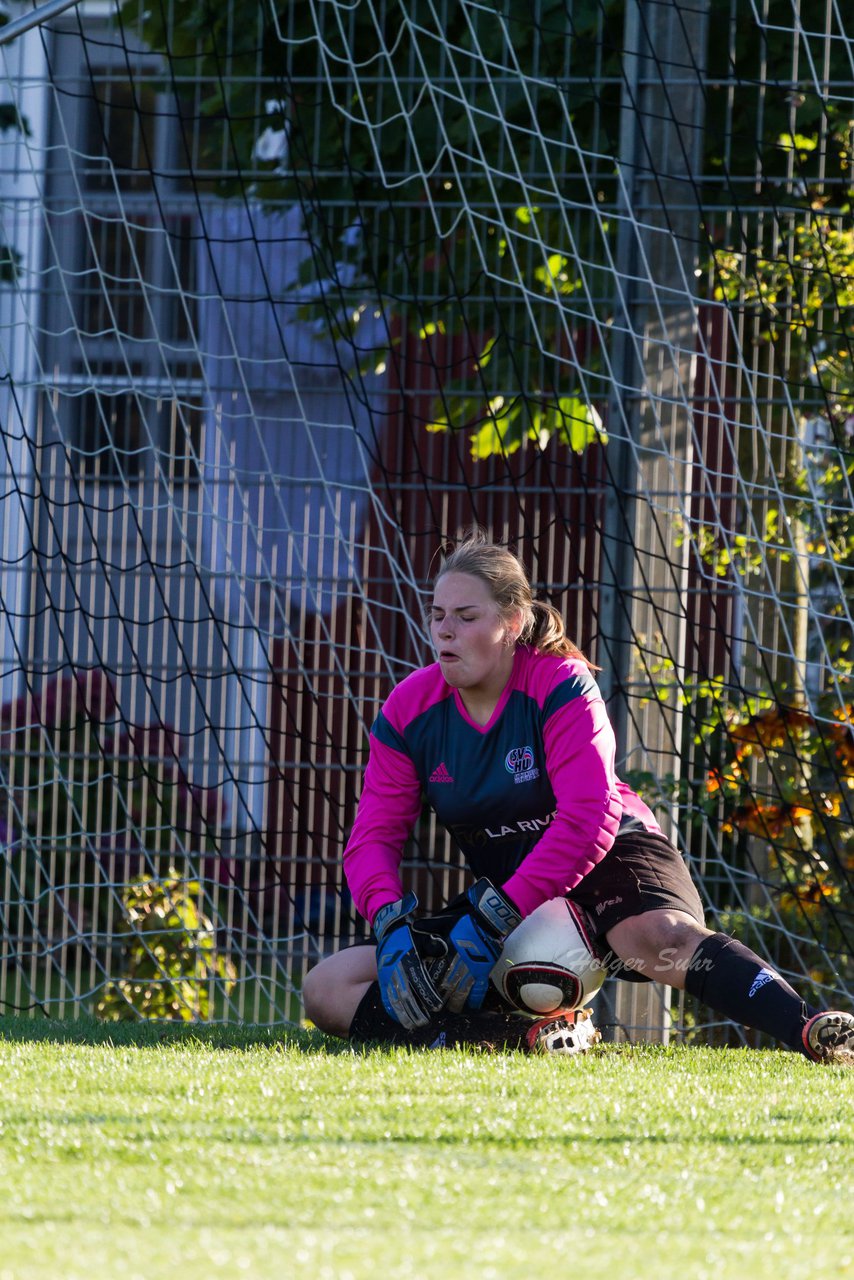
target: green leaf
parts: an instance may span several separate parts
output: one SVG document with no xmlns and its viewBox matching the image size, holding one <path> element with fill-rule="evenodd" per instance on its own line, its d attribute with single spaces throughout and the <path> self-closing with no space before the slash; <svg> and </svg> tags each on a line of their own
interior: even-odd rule
<svg viewBox="0 0 854 1280">
<path fill-rule="evenodd" d="M 494 337 L 489 340 L 481 353 L 478 357 L 476 364 L 479 370 L 486 368 L 490 361 L 498 338 Z"/>
<path fill-rule="evenodd" d="M 556 405 L 547 416 L 546 428 L 550 434 L 555 434 L 560 442 L 566 444 L 575 452 L 582 453 L 591 443 L 607 443 L 607 437 L 603 429 L 602 419 L 595 407 L 583 401 L 577 396 L 560 397 Z"/>
<path fill-rule="evenodd" d="M 559 277 L 568 263 L 568 258 L 558 253 L 548 255 L 546 265 L 535 269 L 534 276 L 539 282 L 547 286 L 552 285 Z"/>
<path fill-rule="evenodd" d="M 818 139 L 815 137 L 810 137 L 797 133 L 793 134 L 785 133 L 781 133 L 778 138 L 778 146 L 783 150 L 788 151 L 797 150 L 798 152 L 805 153 L 814 151 L 818 144 Z"/>
<path fill-rule="evenodd" d="M 514 402 L 509 408 L 505 409 L 502 401 L 492 401 L 490 416 L 478 430 L 471 435 L 471 456 L 476 459 L 484 459 L 495 455 L 506 456 L 516 452 L 521 446 L 523 442 L 521 407 L 518 402 Z"/>
</svg>

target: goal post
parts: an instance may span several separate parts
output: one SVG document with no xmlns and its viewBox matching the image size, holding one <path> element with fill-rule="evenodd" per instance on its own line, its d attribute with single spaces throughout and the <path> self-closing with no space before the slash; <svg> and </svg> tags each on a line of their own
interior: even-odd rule
<svg viewBox="0 0 854 1280">
<path fill-rule="evenodd" d="M 7 44 L 30 31 L 34 28 L 53 19 L 58 17 L 71 8 L 80 4 L 83 0 L 46 0 L 46 3 L 37 5 L 32 11 L 24 13 L 0 26 L 0 46 Z"/>
</svg>

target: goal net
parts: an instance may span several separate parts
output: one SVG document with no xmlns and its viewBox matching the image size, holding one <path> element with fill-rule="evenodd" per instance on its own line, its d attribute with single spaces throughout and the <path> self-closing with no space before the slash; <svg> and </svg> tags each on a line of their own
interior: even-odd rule
<svg viewBox="0 0 854 1280">
<path fill-rule="evenodd" d="M 0 325 L 3 468 L 0 559 L 0 1012 L 296 1021 L 303 973 L 321 956 L 367 935 L 342 880 L 341 855 L 355 810 L 370 723 L 393 684 L 430 657 L 422 610 L 438 548 L 475 521 L 511 544 L 594 661 L 618 736 L 620 774 L 643 794 L 692 867 L 713 925 L 745 939 L 817 1003 L 851 999 L 854 752 L 851 627 L 854 244 L 850 223 L 854 65 L 841 5 L 785 0 L 632 1 L 268 0 L 255 6 L 86 1 L 0 45 Z M 662 987 L 609 984 L 598 1015 L 620 1034 L 742 1035 Z M 404 854 L 407 876 L 427 909 L 459 890 L 464 874 L 456 848 L 425 811 Z"/>
</svg>

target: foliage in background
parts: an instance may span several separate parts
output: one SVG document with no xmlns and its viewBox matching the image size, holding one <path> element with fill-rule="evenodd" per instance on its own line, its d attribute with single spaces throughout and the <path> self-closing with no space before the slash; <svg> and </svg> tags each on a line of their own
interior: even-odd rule
<svg viewBox="0 0 854 1280">
<path fill-rule="evenodd" d="M 711 766 L 705 783 L 708 796 L 720 804 L 723 834 L 739 842 L 753 838 L 765 851 L 776 912 L 815 942 L 813 976 L 818 983 L 854 982 L 854 657 L 851 616 L 854 549 L 854 237 L 850 217 L 854 187 L 850 125 L 828 106 L 819 132 L 808 133 L 816 105 L 807 102 L 806 122 L 775 137 L 777 151 L 794 170 L 794 179 L 776 188 L 773 247 L 764 246 L 757 219 L 741 228 L 741 244 L 713 248 L 716 297 L 754 322 L 755 342 L 770 354 L 778 382 L 786 389 L 777 439 L 786 443 L 779 472 L 780 502 L 743 510 L 744 529 L 729 535 L 707 525 L 687 531 L 699 556 L 717 577 L 774 578 L 777 566 L 786 566 L 811 620 L 802 652 L 793 652 L 793 673 L 781 673 L 764 693 L 727 703 L 721 687 L 711 690 L 713 711 L 703 732 Z M 837 972 L 829 970 L 826 955 L 833 957 Z"/>
<path fill-rule="evenodd" d="M 19 886 L 22 899 L 29 897 L 53 875 L 68 914 L 79 922 L 95 910 L 102 915 L 112 910 L 106 886 L 125 883 L 150 870 L 152 855 L 187 856 L 216 848 L 224 814 L 220 792 L 191 784 L 184 764 L 180 739 L 169 724 L 138 726 L 123 719 L 110 678 L 99 669 L 78 669 L 47 681 L 41 690 L 5 704 L 0 711 L 0 786 L 3 796 L 0 831 L 7 861 L 19 850 L 26 881 Z"/>
<path fill-rule="evenodd" d="M 356 349 L 363 375 L 395 365 L 405 344 L 416 345 L 415 363 L 430 369 L 434 402 L 426 424 L 434 431 L 468 431 L 474 457 L 513 453 L 530 439 L 544 447 L 552 438 L 579 452 L 604 437 L 602 421 L 587 380 L 601 367 L 594 334 L 610 313 L 613 286 L 600 248 L 582 271 L 574 260 L 568 231 L 573 209 L 614 203 L 615 167 L 604 158 L 591 193 L 589 167 L 603 147 L 600 133 L 618 134 L 623 0 L 452 5 L 439 11 L 431 0 L 417 0 L 379 12 L 374 5 L 318 6 L 307 0 L 278 0 L 258 11 L 263 17 L 235 27 L 230 5 L 200 7 L 196 0 L 149 6 L 125 0 L 121 19 L 155 50 L 171 49 L 171 67 L 199 78 L 190 115 L 202 117 L 201 156 L 211 175 L 207 188 L 226 198 L 254 198 L 268 208 L 300 207 L 312 252 L 294 296 L 334 339 Z M 365 311 L 382 316 L 384 338 L 363 338 Z M 594 217 L 596 240 L 609 236 L 607 218 Z M 531 203 L 531 185 L 539 186 L 537 205 Z M 532 313 L 540 339 L 532 342 Z M 468 214 L 459 208 L 464 189 Z"/>
<path fill-rule="evenodd" d="M 511 454 L 532 440 L 541 449 L 553 441 L 579 452 L 606 438 L 601 410 L 608 394 L 598 337 L 614 313 L 614 280 L 607 261 L 614 227 L 623 82 L 624 0 L 548 0 L 441 6 L 422 0 L 378 10 L 374 5 L 318 6 L 310 0 L 273 0 L 243 26 L 233 24 L 231 7 L 179 0 L 167 7 L 124 0 L 121 20 L 155 50 L 171 49 L 166 78 L 177 96 L 187 95 L 187 118 L 202 119 L 197 189 L 277 208 L 300 207 L 311 252 L 293 296 L 324 332 L 356 352 L 361 377 L 401 365 L 428 370 L 430 408 L 408 407 L 432 432 L 466 431 L 474 458 Z M 791 48 L 786 26 L 739 20 L 730 0 L 710 0 L 703 201 L 709 206 L 732 205 L 733 179 L 754 178 L 751 202 L 779 203 L 787 174 L 787 151 L 808 159 L 820 128 L 844 136 L 843 106 L 809 92 L 756 93 L 756 75 L 781 86 L 791 81 Z M 844 41 L 830 42 L 828 76 L 843 83 L 848 72 Z"/>
<path fill-rule="evenodd" d="M 801 948 L 800 960 L 807 965 L 814 983 L 832 988 L 854 981 L 854 939 L 852 935 L 852 887 L 854 872 L 854 709 L 850 704 L 839 710 L 835 723 L 821 722 L 801 707 L 764 704 L 759 710 L 728 710 L 706 746 L 722 763 L 709 771 L 706 784 L 709 796 L 721 802 L 723 817 L 721 830 L 736 841 L 757 840 L 766 851 L 768 884 L 773 890 L 774 911 L 767 905 L 759 909 L 769 919 L 778 914 L 792 935 L 813 939 L 815 946 Z M 733 921 L 733 930 L 743 932 L 748 922 Z"/>
<path fill-rule="evenodd" d="M 712 1 L 709 51 L 710 91 L 707 96 L 704 199 L 714 298 L 733 312 L 746 365 L 772 369 L 769 443 L 777 455 L 757 460 L 755 431 L 738 433 L 747 453 L 738 461 L 746 497 L 732 526 L 682 521 L 679 531 L 708 572 L 722 581 L 740 577 L 747 609 L 761 610 L 766 583 L 781 583 L 792 644 L 791 662 L 769 667 L 762 656 L 761 621 L 755 623 L 760 645 L 727 680 L 717 677 L 685 687 L 666 658 L 652 674 L 653 696 L 689 708 L 685 721 L 705 764 L 701 775 L 677 780 L 635 776 L 653 803 L 678 805 L 686 839 L 703 849 L 703 828 L 710 822 L 728 865 L 758 886 L 750 911 L 730 912 L 724 887 L 720 925 L 760 948 L 776 937 L 777 962 L 794 972 L 804 963 L 818 987 L 854 983 L 854 655 L 851 622 L 854 574 L 854 237 L 851 220 L 854 191 L 854 136 L 846 105 L 819 93 L 811 68 L 793 82 L 792 41 L 786 29 L 737 22 L 736 11 Z M 850 79 L 849 53 L 841 41 L 829 42 L 822 76 L 841 84 Z M 760 95 L 748 74 L 724 91 L 733 63 L 740 68 L 763 65 L 766 82 L 789 86 L 787 92 Z M 732 207 L 733 181 L 750 179 L 748 206 L 729 222 L 719 213 Z M 758 465 L 767 469 L 777 486 L 776 501 L 762 481 L 749 493 Z M 803 640 L 792 638 L 797 612 L 811 620 Z M 744 397 L 741 411 L 753 415 L 760 410 Z M 721 69 L 722 85 L 714 86 L 714 68 Z M 793 951 L 789 938 L 804 939 Z"/>
<path fill-rule="evenodd" d="M 185 880 L 173 866 L 164 878 L 139 876 L 126 886 L 121 897 L 124 915 L 121 978 L 109 984 L 97 1006 L 97 1016 L 106 1020 L 121 1021 L 143 1018 L 186 1021 L 207 1020 L 212 1012 L 212 997 L 216 988 L 222 988 L 226 995 L 233 989 L 237 975 L 231 960 L 217 948 L 214 926 L 201 909 L 201 887 L 199 882 Z"/>
</svg>

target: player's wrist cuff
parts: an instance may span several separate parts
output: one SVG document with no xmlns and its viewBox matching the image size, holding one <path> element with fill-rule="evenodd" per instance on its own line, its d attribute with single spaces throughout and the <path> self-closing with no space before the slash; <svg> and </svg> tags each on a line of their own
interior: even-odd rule
<svg viewBox="0 0 854 1280">
<path fill-rule="evenodd" d="M 396 925 L 406 919 L 411 918 L 418 905 L 418 900 L 414 893 L 410 892 L 403 897 L 380 908 L 373 919 L 373 929 L 378 942 Z"/>
<path fill-rule="evenodd" d="M 502 890 L 493 885 L 487 877 L 481 877 L 467 892 L 467 896 L 476 913 L 478 922 L 486 926 L 495 937 L 504 939 L 521 922 L 522 916 L 512 899 Z"/>
</svg>

